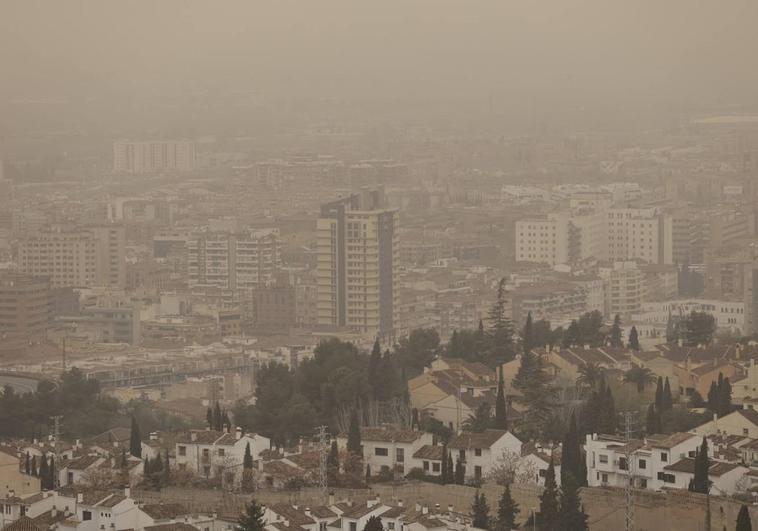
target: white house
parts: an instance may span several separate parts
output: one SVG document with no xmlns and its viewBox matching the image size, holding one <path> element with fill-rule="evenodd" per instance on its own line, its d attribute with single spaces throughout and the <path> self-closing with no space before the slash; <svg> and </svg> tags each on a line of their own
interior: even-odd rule
<svg viewBox="0 0 758 531">
<path fill-rule="evenodd" d="M 691 430 L 694 433 L 700 436 L 721 435 L 731 435 L 758 438 L 758 411 L 751 409 L 738 409 L 720 418 L 714 415 L 713 419 Z"/>
<path fill-rule="evenodd" d="M 710 493 L 715 495 L 730 496 L 741 490 L 740 486 L 742 478 L 750 471 L 747 467 L 734 463 L 719 461 L 711 461 L 708 472 L 709 479 L 711 483 Z M 666 486 L 670 488 L 687 489 L 694 476 L 695 464 L 695 459 L 687 457 L 663 468 L 666 479 Z"/>
<path fill-rule="evenodd" d="M 632 440 L 628 444 L 620 437 L 593 434 L 587 436 L 585 448 L 588 477 L 588 486 L 624 486 L 631 474 L 635 487 L 645 489 L 658 490 L 666 486 L 671 486 L 673 481 L 666 467 L 688 457 L 693 457 L 702 439 L 694 434 L 681 432 L 665 435 L 653 435 L 641 440 Z M 631 463 L 627 463 L 627 452 L 631 457 Z"/>
<path fill-rule="evenodd" d="M 451 451 L 454 462 L 460 461 L 464 467 L 466 479 L 474 479 L 479 480 L 485 478 L 497 465 L 505 452 L 521 456 L 522 442 L 509 431 L 488 429 L 481 432 L 464 432 L 453 437 L 448 443 L 448 447 Z"/>
<path fill-rule="evenodd" d="M 361 429 L 361 437 L 363 453 L 363 464 L 369 466 L 372 474 L 390 471 L 404 476 L 413 469 L 423 467 L 423 460 L 413 457 L 422 447 L 434 444 L 432 434 L 414 430 L 366 427 Z M 347 438 L 344 434 L 337 438 L 338 445 L 341 449 L 347 447 Z"/>
<path fill-rule="evenodd" d="M 176 465 L 179 469 L 190 470 L 206 478 L 221 477 L 223 482 L 229 481 L 234 483 L 241 482 L 244 454 L 249 443 L 253 460 L 258 460 L 261 452 L 270 448 L 270 440 L 258 434 L 243 434 L 241 429 L 237 428 L 236 433 L 229 433 L 211 430 L 192 430 L 176 441 L 175 461 Z"/>
</svg>

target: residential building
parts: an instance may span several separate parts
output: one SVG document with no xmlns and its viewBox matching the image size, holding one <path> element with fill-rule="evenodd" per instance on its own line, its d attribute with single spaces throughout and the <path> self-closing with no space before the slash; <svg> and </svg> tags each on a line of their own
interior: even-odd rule
<svg viewBox="0 0 758 531">
<path fill-rule="evenodd" d="M 277 229 L 264 229 L 239 232 L 215 232 L 203 231 L 190 234 L 187 241 L 187 280 L 189 287 L 212 287 L 230 290 L 253 290 L 264 287 L 273 280 L 281 265 L 281 243 Z"/>
<path fill-rule="evenodd" d="M 714 415 L 713 419 L 691 430 L 695 434 L 700 436 L 725 435 L 748 437 L 755 439 L 758 438 L 758 411 L 751 409 L 738 409 L 720 418 Z"/>
<path fill-rule="evenodd" d="M 191 171 L 196 168 L 196 150 L 195 143 L 190 140 L 134 141 L 121 140 L 113 143 L 113 167 L 115 173 L 158 173 L 166 171 L 177 171 L 182 172 Z"/>
<path fill-rule="evenodd" d="M 608 254 L 607 259 L 613 262 L 634 260 L 638 259 L 655 264 L 669 264 L 673 262 L 671 235 L 671 228 L 667 218 L 654 208 L 612 208 L 607 211 Z"/>
<path fill-rule="evenodd" d="M 501 463 L 503 458 L 508 455 L 521 456 L 523 442 L 509 431 L 503 430 L 488 429 L 481 432 L 463 432 L 452 437 L 448 443 L 448 448 L 452 453 L 453 461 L 461 463 L 464 467 L 464 474 L 467 479 L 483 480 Z"/>
<path fill-rule="evenodd" d="M 0 352 L 21 352 L 30 344 L 41 342 L 45 340 L 45 334 L 51 315 L 49 282 L 45 279 L 37 278 L 25 275 L 7 274 L 0 276 Z"/>
<path fill-rule="evenodd" d="M 615 262 L 610 265 L 599 268 L 599 274 L 605 284 L 605 316 L 611 318 L 618 314 L 624 319 L 628 319 L 634 313 L 639 312 L 646 293 L 645 275 L 634 260 L 624 262 Z"/>
<path fill-rule="evenodd" d="M 124 289 L 126 283 L 125 230 L 120 224 L 80 228 L 57 226 L 47 228 L 22 239 L 18 246 L 18 262 L 20 271 L 26 274 L 49 279 L 51 288 L 69 287 L 89 287 L 98 286 Z"/>
<path fill-rule="evenodd" d="M 40 479 L 36 477 L 25 474 L 20 469 L 20 460 L 18 455 L 14 450 L 9 447 L 0 448 L 0 499 L 14 494 L 19 495 L 31 494 L 40 492 Z"/>
<path fill-rule="evenodd" d="M 351 195 L 321 206 L 320 216 L 317 222 L 317 242 L 318 260 L 317 264 L 318 298 L 317 308 L 319 325 L 348 327 L 369 337 L 381 337 L 388 341 L 394 340 L 397 331 L 399 246 L 398 229 L 398 212 L 387 207 L 382 189 Z"/>
<path fill-rule="evenodd" d="M 402 477 L 415 468 L 422 468 L 424 459 L 414 457 L 421 448 L 434 444 L 433 434 L 412 430 L 402 429 L 361 427 L 361 439 L 363 451 L 363 464 L 369 467 L 372 474 L 386 473 L 397 474 Z M 340 448 L 345 448 L 347 444 L 347 435 L 341 435 L 336 439 Z"/>
</svg>

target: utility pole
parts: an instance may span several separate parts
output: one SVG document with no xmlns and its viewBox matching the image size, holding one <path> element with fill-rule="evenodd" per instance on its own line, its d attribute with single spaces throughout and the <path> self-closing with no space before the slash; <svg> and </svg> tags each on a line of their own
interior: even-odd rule
<svg viewBox="0 0 758 531">
<path fill-rule="evenodd" d="M 632 412 L 628 411 L 624 413 L 625 425 L 625 445 L 624 449 L 627 471 L 627 480 L 625 483 L 625 531 L 634 531 L 634 502 L 633 483 L 634 479 L 633 470 L 633 452 L 631 448 L 632 434 Z"/>
<path fill-rule="evenodd" d="M 66 350 L 67 336 L 68 332 L 67 329 L 62 339 L 62 369 L 63 373 L 65 373 L 67 369 Z"/>
<path fill-rule="evenodd" d="M 330 449 L 329 442 L 328 427 L 323 425 L 316 428 L 316 434 L 318 438 L 319 464 L 319 486 L 324 504 L 328 506 L 328 501 L 329 497 L 328 492 L 328 456 Z"/>
</svg>

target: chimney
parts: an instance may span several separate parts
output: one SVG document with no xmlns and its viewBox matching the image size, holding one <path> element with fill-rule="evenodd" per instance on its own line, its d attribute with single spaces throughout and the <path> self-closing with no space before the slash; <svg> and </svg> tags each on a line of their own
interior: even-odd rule
<svg viewBox="0 0 758 531">
<path fill-rule="evenodd" d="M 76 439 L 75 446 L 77 449 L 81 449 L 82 446 L 81 443 L 80 439 Z"/>
<path fill-rule="evenodd" d="M 78 492 L 80 493 L 77 493 L 77 503 L 83 503 L 84 501 L 83 497 L 83 493 L 82 492 Z"/>
<path fill-rule="evenodd" d="M 422 514 L 427 515 L 429 512 L 429 510 L 427 506 L 425 504 L 422 508 Z"/>
<path fill-rule="evenodd" d="M 197 440 L 197 433 L 193 431 L 192 430 L 190 437 L 191 437 L 191 441 L 193 441 L 193 442 Z"/>
<path fill-rule="evenodd" d="M 420 504 L 421 503 L 416 503 L 415 506 L 415 511 L 417 512 L 421 512 L 422 508 Z"/>
<path fill-rule="evenodd" d="M 54 504 L 51 510 L 51 517 L 55 518 L 57 515 L 57 509 L 55 505 Z"/>
<path fill-rule="evenodd" d="M 158 440 L 158 433 L 156 432 L 150 432 L 149 436 L 149 440 L 154 441 Z"/>
<path fill-rule="evenodd" d="M 454 510 L 454 509 L 452 504 L 448 504 L 447 509 L 448 513 L 452 514 Z"/>
<path fill-rule="evenodd" d="M 330 506 L 334 505 L 335 499 L 335 497 L 334 492 L 329 492 L 328 502 L 329 506 Z"/>
<path fill-rule="evenodd" d="M 402 508 L 404 507 L 404 503 L 402 499 L 401 499 L 399 500 L 398 501 L 398 507 Z"/>
<path fill-rule="evenodd" d="M 236 429 L 235 436 L 236 440 L 240 440 L 242 437 L 242 429 L 241 427 L 237 427 Z"/>
<path fill-rule="evenodd" d="M 130 498 L 130 487 L 128 486 L 127 485 L 124 489 L 124 495 L 126 498 Z"/>
<path fill-rule="evenodd" d="M 311 516 L 311 511 L 309 507 L 306 507 L 304 510 L 304 514 L 308 517 L 310 518 Z"/>
</svg>

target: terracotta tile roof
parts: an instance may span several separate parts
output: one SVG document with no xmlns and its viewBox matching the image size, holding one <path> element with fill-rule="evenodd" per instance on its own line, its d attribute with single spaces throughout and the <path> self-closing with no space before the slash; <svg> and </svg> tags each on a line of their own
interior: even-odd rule
<svg viewBox="0 0 758 531">
<path fill-rule="evenodd" d="M 113 507 L 117 505 L 128 498 L 124 496 L 119 494 L 112 494 L 111 496 L 103 500 L 96 504 L 99 507 Z"/>
<path fill-rule="evenodd" d="M 666 435 L 654 435 L 648 436 L 647 441 L 649 447 L 656 448 L 660 448 L 669 449 L 690 439 L 697 437 L 695 434 L 683 432 L 679 432 Z"/>
<path fill-rule="evenodd" d="M 328 507 L 324 506 L 317 506 L 312 508 L 311 509 L 311 514 L 315 517 L 320 519 L 329 518 L 333 518 L 338 515 Z"/>
<path fill-rule="evenodd" d="M 101 490 L 84 487 L 80 485 L 68 485 L 58 490 L 60 495 L 71 498 L 77 498 L 78 493 L 83 495 L 83 505 L 95 505 L 99 502 L 112 495 L 112 493 L 106 490 Z"/>
<path fill-rule="evenodd" d="M 288 521 L 291 526 L 297 526 L 310 525 L 314 523 L 314 518 L 307 516 L 303 510 L 297 509 L 290 505 L 286 504 L 275 504 L 268 507 L 270 510 L 284 519 Z"/>
<path fill-rule="evenodd" d="M 26 516 L 21 516 L 20 518 L 2 528 L 2 531 L 47 531 L 47 526 L 37 524 L 34 520 Z"/>
<path fill-rule="evenodd" d="M 319 467 L 320 459 L 318 451 L 312 451 L 308 452 L 301 452 L 303 453 L 289 455 L 284 458 L 292 462 L 301 468 L 306 469 L 315 469 Z"/>
<path fill-rule="evenodd" d="M 758 411 L 751 409 L 738 409 L 736 412 L 755 425 L 758 426 Z"/>
<path fill-rule="evenodd" d="M 151 504 L 141 505 L 139 508 L 146 514 L 155 520 L 173 519 L 179 517 L 177 516 L 188 514 L 188 510 L 184 505 L 176 503 L 159 503 L 157 504 Z"/>
<path fill-rule="evenodd" d="M 263 463 L 263 468 L 262 472 L 271 476 L 278 478 L 286 479 L 304 477 L 304 471 L 298 468 L 280 461 L 269 461 Z"/>
<path fill-rule="evenodd" d="M 66 468 L 74 470 L 85 470 L 94 465 L 102 459 L 96 455 L 89 455 L 87 456 L 82 456 L 70 461 L 66 464 Z"/>
<path fill-rule="evenodd" d="M 184 523 L 171 523 L 165 524 L 152 526 L 148 526 L 143 529 L 146 531 L 198 531 L 198 528 L 188 524 Z"/>
<path fill-rule="evenodd" d="M 361 428 L 361 436 L 362 440 L 376 442 L 390 442 L 411 443 L 422 437 L 424 433 L 419 431 L 404 429 L 376 428 L 367 427 L 365 428 Z"/>
<path fill-rule="evenodd" d="M 413 455 L 414 458 L 420 459 L 441 461 L 443 456 L 444 448 L 439 445 L 424 445 L 416 451 Z"/>
<path fill-rule="evenodd" d="M 212 430 L 190 430 L 190 431 L 177 438 L 177 443 L 182 444 L 212 444 L 227 435 L 225 432 Z"/>
<path fill-rule="evenodd" d="M 453 436 L 447 446 L 452 449 L 461 449 L 480 448 L 485 449 L 490 447 L 508 433 L 506 430 L 498 430 L 488 429 L 482 432 L 464 432 L 458 435 Z"/>
<path fill-rule="evenodd" d="M 291 525 L 287 525 L 283 522 L 274 522 L 266 524 L 266 527 L 270 527 L 275 529 L 279 531 L 306 531 L 302 526 L 290 524 Z"/>
<path fill-rule="evenodd" d="M 55 515 L 53 515 L 53 511 L 49 509 L 49 511 L 42 513 L 37 516 L 33 518 L 34 523 L 41 527 L 45 529 L 49 529 L 53 525 L 60 522 L 64 521 L 66 518 L 65 512 L 61 510 L 57 510 Z"/>
<path fill-rule="evenodd" d="M 719 477 L 739 467 L 740 465 L 734 463 L 730 463 L 717 461 L 711 461 L 708 472 L 708 476 Z M 695 466 L 695 458 L 683 458 L 676 462 L 663 468 L 667 470 L 678 472 L 694 474 Z"/>
<path fill-rule="evenodd" d="M 131 431 L 129 428 L 121 427 L 114 427 L 92 438 L 90 441 L 95 444 L 111 444 L 115 442 L 123 443 L 129 440 L 131 435 Z"/>
</svg>

